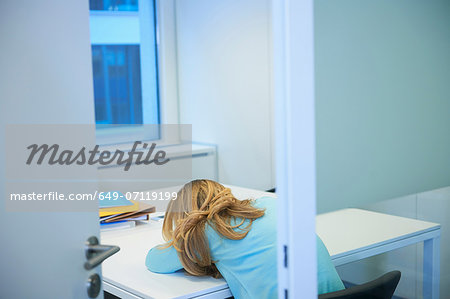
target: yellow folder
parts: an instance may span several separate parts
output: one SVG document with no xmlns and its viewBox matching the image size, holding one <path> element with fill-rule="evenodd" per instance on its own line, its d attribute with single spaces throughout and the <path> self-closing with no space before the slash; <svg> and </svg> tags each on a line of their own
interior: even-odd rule
<svg viewBox="0 0 450 299">
<path fill-rule="evenodd" d="M 103 217 L 112 215 L 125 213 L 134 212 L 138 210 L 139 208 L 139 203 L 134 201 L 129 201 L 133 203 L 132 205 L 123 206 L 104 208 L 100 208 L 99 211 L 99 217 Z"/>
</svg>

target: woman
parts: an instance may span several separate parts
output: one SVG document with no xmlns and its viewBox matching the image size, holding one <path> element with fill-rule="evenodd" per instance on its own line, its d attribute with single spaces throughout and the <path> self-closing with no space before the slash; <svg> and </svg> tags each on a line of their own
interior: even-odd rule
<svg viewBox="0 0 450 299">
<path fill-rule="evenodd" d="M 208 275 L 216 278 L 223 277 L 227 281 L 234 298 L 277 298 L 276 219 L 276 199 L 269 197 L 264 197 L 254 200 L 239 200 L 234 197 L 229 189 L 216 182 L 208 180 L 195 180 L 185 185 L 178 193 L 177 198 L 169 203 L 165 216 L 163 227 L 163 236 L 167 243 L 151 249 L 146 257 L 146 265 L 149 270 L 158 273 L 171 273 L 183 268 L 192 275 L 199 276 Z M 319 294 L 344 289 L 343 285 L 322 242 L 317 237 Z"/>
</svg>

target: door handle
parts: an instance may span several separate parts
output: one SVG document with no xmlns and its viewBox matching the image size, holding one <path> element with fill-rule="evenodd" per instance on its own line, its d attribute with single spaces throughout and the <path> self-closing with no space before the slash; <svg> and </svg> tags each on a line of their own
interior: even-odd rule
<svg viewBox="0 0 450 299">
<path fill-rule="evenodd" d="M 116 253 L 120 250 L 120 247 L 113 245 L 100 245 L 96 236 L 90 236 L 86 243 L 85 249 L 85 253 L 87 260 L 84 265 L 85 270 L 90 270 L 101 264 L 103 261 Z"/>
</svg>

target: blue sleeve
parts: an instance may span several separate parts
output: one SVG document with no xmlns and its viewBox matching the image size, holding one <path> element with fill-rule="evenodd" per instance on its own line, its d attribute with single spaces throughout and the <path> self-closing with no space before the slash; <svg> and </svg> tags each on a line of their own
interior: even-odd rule
<svg viewBox="0 0 450 299">
<path fill-rule="evenodd" d="M 331 292 L 341 290 L 345 288 L 342 281 L 339 276 L 327 250 L 321 239 L 317 235 L 317 243 L 318 275 L 318 294 L 328 293 Z"/>
<path fill-rule="evenodd" d="M 183 269 L 183 267 L 178 257 L 177 252 L 173 246 L 166 248 L 162 248 L 159 246 L 157 246 L 151 249 L 150 249 L 147 255 L 145 264 L 148 269 L 153 272 L 165 274 L 170 273 Z"/>
</svg>

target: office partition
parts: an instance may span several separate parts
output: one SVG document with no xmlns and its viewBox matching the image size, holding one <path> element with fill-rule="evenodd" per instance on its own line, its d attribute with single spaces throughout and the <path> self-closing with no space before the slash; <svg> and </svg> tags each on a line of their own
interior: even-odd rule
<svg viewBox="0 0 450 299">
<path fill-rule="evenodd" d="M 450 3 L 446 1 L 355 1 L 351 0 L 333 1 L 320 0 L 315 2 L 315 36 L 317 180 L 317 201 L 318 213 L 330 211 L 345 207 L 356 206 L 443 187 L 450 186 Z"/>
</svg>

